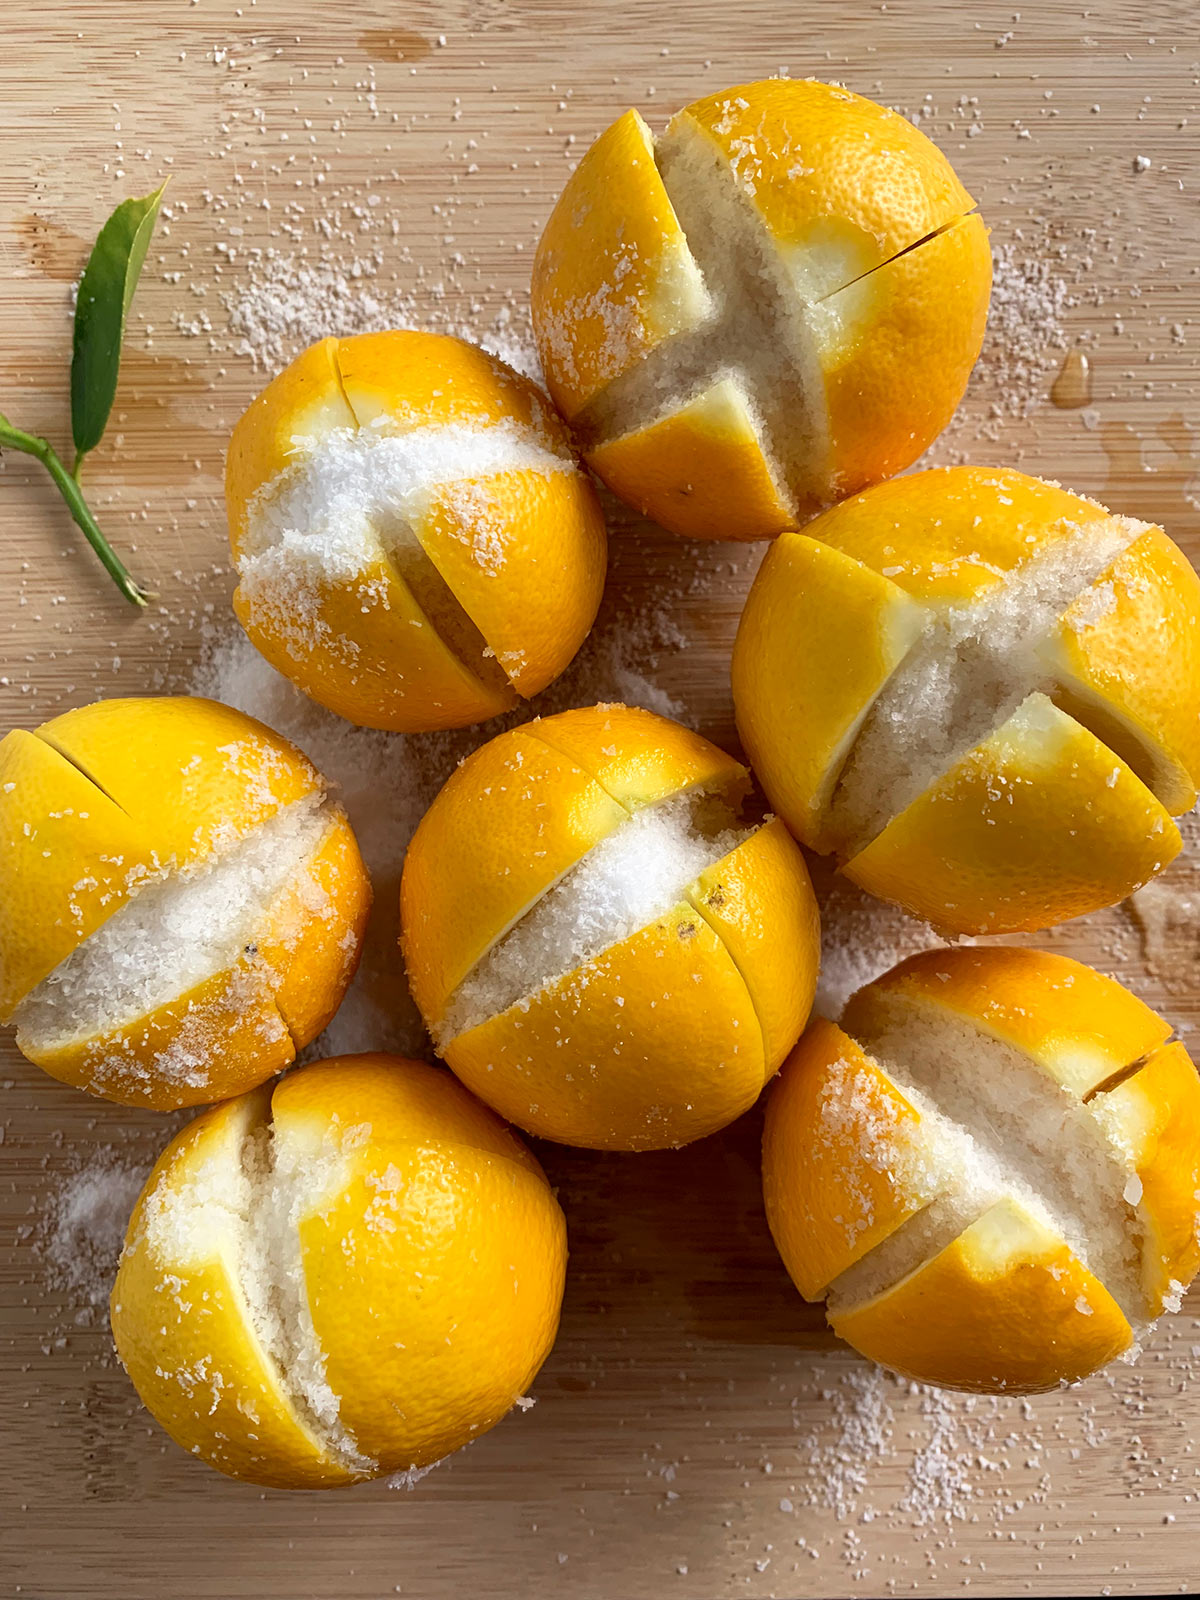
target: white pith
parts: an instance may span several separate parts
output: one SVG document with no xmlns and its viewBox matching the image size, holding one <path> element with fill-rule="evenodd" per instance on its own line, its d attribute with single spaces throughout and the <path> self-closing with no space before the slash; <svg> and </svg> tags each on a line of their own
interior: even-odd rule
<svg viewBox="0 0 1200 1600">
<path fill-rule="evenodd" d="M 1150 1321 L 1142 1286 L 1143 1225 L 1130 1191 L 1130 1160 L 1095 1107 L 1063 1087 L 1023 1051 L 930 1001 L 868 992 L 868 1004 L 860 1002 L 854 1018 L 855 1035 L 872 1058 L 921 1114 L 919 1135 L 927 1162 L 945 1174 L 942 1194 L 839 1277 L 830 1288 L 830 1309 L 841 1312 L 889 1289 L 934 1256 L 995 1203 L 1010 1196 L 1063 1240 L 1115 1299 L 1137 1335 L 1145 1331 Z"/>
<path fill-rule="evenodd" d="M 126 902 L 28 994 L 13 1014 L 20 1046 L 45 1054 L 121 1030 L 218 974 L 254 957 L 254 946 L 280 896 L 299 883 L 305 893 L 305 873 L 333 823 L 335 813 L 323 795 L 313 793 L 289 805 L 239 839 L 182 871 L 173 869 L 141 883 Z M 318 913 L 325 898 L 311 879 L 306 891 Z"/>
<path fill-rule="evenodd" d="M 1126 518 L 1106 516 L 1067 528 L 972 604 L 931 607 L 926 629 L 873 702 L 846 757 L 834 791 L 829 820 L 830 843 L 844 856 L 853 856 L 970 751 L 996 731 L 1034 693 L 1054 691 L 1054 674 L 1046 655 L 1063 615 L 1123 550 L 1145 531 L 1145 525 Z"/>
<path fill-rule="evenodd" d="M 589 849 L 555 884 L 551 885 L 483 955 L 452 996 L 435 1032 L 438 1047 L 535 995 L 687 900 L 687 890 L 697 877 L 739 845 L 754 829 L 740 826 L 726 803 L 708 791 L 689 791 L 638 810 Z"/>
<path fill-rule="evenodd" d="M 543 433 L 509 418 L 487 426 L 458 424 L 420 427 L 399 434 L 376 426 L 336 429 L 318 439 L 297 441 L 303 455 L 258 491 L 248 506 L 244 539 L 238 559 L 239 591 L 252 622 L 302 650 L 322 628 L 322 599 L 330 586 L 354 583 L 382 561 L 399 571 L 429 621 L 468 668 L 485 679 L 499 674 L 484 641 L 416 534 L 437 497 L 469 498 L 472 558 L 483 573 L 496 577 L 505 562 L 505 510 L 490 503 L 487 480 L 512 471 L 533 471 L 545 476 L 576 472 L 573 459 L 550 448 Z M 388 580 L 377 578 L 364 594 L 389 604 Z M 352 639 L 339 647 L 349 662 L 357 651 Z"/>
<path fill-rule="evenodd" d="M 806 502 L 828 499 L 831 479 L 828 422 L 819 349 L 804 301 L 751 199 L 734 180 L 718 147 L 689 117 L 674 120 L 656 144 L 656 158 L 666 191 L 719 310 L 710 338 L 718 371 L 740 371 L 757 416 L 760 446 L 786 506 L 795 513 Z"/>
<path fill-rule="evenodd" d="M 378 1464 L 363 1454 L 340 1418 L 340 1405 L 326 1378 L 326 1360 L 310 1314 L 298 1225 L 320 1191 L 336 1185 L 345 1160 L 331 1148 L 316 1160 L 296 1161 L 267 1118 L 245 1117 L 237 1144 L 222 1143 L 183 1180 L 177 1167 L 163 1172 L 143 1211 L 147 1250 L 169 1287 L 173 1274 L 216 1257 L 223 1258 L 242 1301 L 239 1309 L 265 1364 L 294 1410 L 300 1424 L 322 1450 L 350 1472 L 368 1475 Z M 224 1375 L 212 1374 L 213 1385 L 223 1385 Z"/>
<path fill-rule="evenodd" d="M 733 381 L 745 402 L 769 476 L 783 505 L 793 516 L 836 497 L 824 373 L 827 349 L 845 337 L 838 295 L 889 265 L 889 260 L 865 266 L 844 240 L 814 239 L 802 249 L 788 249 L 772 236 L 744 184 L 739 182 L 725 154 L 701 125 L 682 112 L 654 143 L 655 160 L 665 190 L 710 298 L 709 313 L 693 326 L 668 335 L 623 372 L 607 381 L 573 421 L 588 449 L 633 436 L 677 414 L 725 381 Z M 917 249 L 963 219 L 954 218 L 897 254 Z"/>
<path fill-rule="evenodd" d="M 710 313 L 698 326 L 667 337 L 597 393 L 574 421 L 578 432 L 590 448 L 635 433 L 671 417 L 724 382 L 732 382 L 750 417 L 769 476 L 783 505 L 794 514 L 802 501 L 828 498 L 829 442 L 819 355 L 806 319 L 806 309 L 771 238 L 751 202 L 736 183 L 717 147 L 690 119 L 681 116 L 655 143 L 655 159 L 666 191 L 709 295 Z"/>
<path fill-rule="evenodd" d="M 950 1245 L 1004 1193 L 994 1188 L 976 1194 L 960 1179 L 912 1216 L 830 1284 L 825 1296 L 830 1317 L 856 1308 L 891 1289 Z M 961 1142 L 953 1131 L 935 1121 L 930 1124 L 930 1145 L 952 1161 L 961 1154 Z"/>
</svg>

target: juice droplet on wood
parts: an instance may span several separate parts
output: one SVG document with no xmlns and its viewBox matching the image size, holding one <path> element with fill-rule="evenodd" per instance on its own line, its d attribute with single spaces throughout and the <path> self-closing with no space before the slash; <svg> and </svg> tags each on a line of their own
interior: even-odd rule
<svg viewBox="0 0 1200 1600">
<path fill-rule="evenodd" d="M 1082 350 L 1072 349 L 1066 356 L 1050 391 L 1050 399 L 1055 406 L 1064 409 L 1077 409 L 1089 404 L 1092 397 L 1092 377 L 1089 357 Z"/>
<path fill-rule="evenodd" d="M 374 60 L 384 62 L 401 61 L 410 63 L 422 59 L 431 53 L 432 43 L 420 33 L 401 28 L 370 28 L 359 34 L 357 44 Z"/>
<path fill-rule="evenodd" d="M 1155 425 L 1152 437 L 1145 437 L 1124 420 L 1103 421 L 1098 434 L 1109 465 L 1108 478 L 1100 497 L 1116 508 L 1163 526 L 1172 533 L 1195 528 L 1200 510 L 1200 438 L 1181 414 L 1174 414 Z M 1157 445 L 1166 446 L 1165 456 Z"/>
</svg>

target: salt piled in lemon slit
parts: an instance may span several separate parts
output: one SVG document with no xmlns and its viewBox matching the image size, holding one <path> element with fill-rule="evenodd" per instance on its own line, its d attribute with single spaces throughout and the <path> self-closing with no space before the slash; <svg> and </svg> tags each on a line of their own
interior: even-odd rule
<svg viewBox="0 0 1200 1600">
<path fill-rule="evenodd" d="M 561 423 L 536 385 L 469 343 L 446 335 L 401 330 L 320 341 L 298 356 L 257 398 L 235 427 L 227 458 L 226 495 L 238 584 L 233 607 L 252 641 L 270 663 L 318 702 L 359 725 L 396 731 L 446 729 L 488 719 L 545 688 L 568 664 L 592 625 L 604 583 L 607 538 L 594 490 L 573 456 Z"/>
</svg>

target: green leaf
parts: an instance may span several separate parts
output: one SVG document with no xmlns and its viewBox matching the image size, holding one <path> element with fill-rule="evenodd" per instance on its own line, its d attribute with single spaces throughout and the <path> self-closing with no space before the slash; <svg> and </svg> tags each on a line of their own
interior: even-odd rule
<svg viewBox="0 0 1200 1600">
<path fill-rule="evenodd" d="M 91 252 L 79 286 L 75 314 L 71 388 L 72 429 L 77 461 L 100 442 L 110 415 L 116 391 L 126 317 L 138 281 L 166 183 L 149 196 L 122 201 L 104 225 Z"/>
</svg>

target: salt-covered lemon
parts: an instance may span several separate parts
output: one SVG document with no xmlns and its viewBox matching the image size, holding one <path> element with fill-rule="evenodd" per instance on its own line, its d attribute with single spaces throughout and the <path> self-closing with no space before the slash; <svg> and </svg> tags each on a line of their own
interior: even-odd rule
<svg viewBox="0 0 1200 1600">
<path fill-rule="evenodd" d="M 796 1038 L 810 1009 L 818 960 L 817 912 L 802 855 L 779 820 L 750 824 L 739 813 L 749 774 L 715 746 L 668 719 L 625 707 L 600 705 L 532 722 L 502 734 L 475 752 L 453 774 L 417 828 L 405 861 L 401 893 L 402 942 L 412 990 L 441 1055 L 464 1083 L 509 1120 L 536 1134 L 574 1145 L 633 1150 L 684 1144 L 727 1125 L 753 1102 Z"/>
<path fill-rule="evenodd" d="M 431 1465 L 491 1427 L 523 1396 L 554 1342 L 563 1290 L 566 1250 L 564 1219 L 538 1164 L 520 1140 L 445 1073 L 427 1065 L 380 1054 L 325 1060 L 202 1114 L 172 1141 L 154 1169 L 133 1214 L 111 1299 L 112 1327 L 118 1353 L 148 1409 L 183 1448 L 232 1476 L 284 1488 L 320 1488 Z"/>
<path fill-rule="evenodd" d="M 0 1019 L 13 1022 L 21 1052 L 56 1078 L 125 1104 L 167 1109 L 216 1101 L 251 1087 L 287 1066 L 334 1014 L 357 965 L 370 898 L 369 882 L 349 823 L 318 772 L 288 741 L 242 713 L 206 699 L 175 697 L 105 701 L 60 715 L 34 731 L 15 730 L 0 741 Z"/>
<path fill-rule="evenodd" d="M 787 1061 L 767 1101 L 762 1175 L 768 1220 L 787 1269 L 806 1300 L 826 1297 L 830 1327 L 860 1352 L 917 1380 L 945 1387 L 1017 1393 L 1055 1388 L 1134 1350 L 1163 1311 L 1175 1308 L 1200 1263 L 1200 1079 L 1167 1023 L 1119 984 L 1068 958 L 1021 948 L 932 950 L 902 963 L 851 998 L 840 1025 L 816 1020 Z"/>
<path fill-rule="evenodd" d="M 838 855 L 850 879 L 951 933 L 989 933 L 1045 927 L 1116 902 L 1160 871 L 1181 848 L 1174 817 L 1192 808 L 1200 769 L 1200 579 L 1163 531 L 1015 471 L 962 467 L 910 475 L 864 492 L 774 542 L 756 578 L 740 624 L 733 656 L 733 691 L 741 740 L 771 803 L 805 845 Z"/>
<path fill-rule="evenodd" d="M 919 457 L 952 416 L 980 350 L 992 279 L 986 229 L 946 158 L 909 120 L 839 87 L 777 78 L 715 93 L 682 109 L 658 139 L 632 109 L 601 135 L 574 171 L 542 234 L 534 265 L 531 310 L 549 390 L 581 442 L 587 462 L 616 493 L 667 528 L 695 538 L 767 538 L 823 506 L 902 469 Z"/>
<path fill-rule="evenodd" d="M 233 607 L 251 639 L 269 662 L 318 702 L 358 724 L 403 732 L 451 728 L 487 719 L 546 687 L 571 660 L 593 622 L 605 576 L 606 539 L 595 492 L 571 453 L 560 421 L 536 386 L 497 359 L 455 337 L 406 330 L 322 340 L 298 356 L 256 399 L 234 428 L 227 459 L 226 492 L 232 547 L 239 579 Z"/>
</svg>

